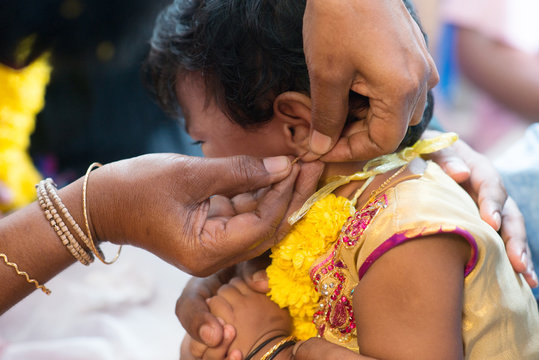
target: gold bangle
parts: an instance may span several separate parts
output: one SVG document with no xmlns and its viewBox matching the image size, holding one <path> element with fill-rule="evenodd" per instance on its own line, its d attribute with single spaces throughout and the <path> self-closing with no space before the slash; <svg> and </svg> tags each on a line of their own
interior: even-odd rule
<svg viewBox="0 0 539 360">
<path fill-rule="evenodd" d="M 259 359 L 262 360 L 266 360 L 270 358 L 272 358 L 272 356 L 276 351 L 280 350 L 283 345 L 289 342 L 295 342 L 296 340 L 295 336 L 290 336 L 283 339 L 276 344 L 267 352 Z"/>
<path fill-rule="evenodd" d="M 24 271 L 20 271 L 17 264 L 9 261 L 6 254 L 2 253 L 0 253 L 0 257 L 2 257 L 6 265 L 13 267 L 18 275 L 25 277 L 27 282 L 35 285 L 36 289 L 41 289 L 45 294 L 49 295 L 51 294 L 51 290 L 46 287 L 45 286 L 40 284 L 37 280 L 33 279 L 31 279 L 29 275 Z"/>
<path fill-rule="evenodd" d="M 89 244 L 91 249 L 99 260 L 105 264 L 110 265 L 117 261 L 120 255 L 122 247 L 121 244 L 117 253 L 114 258 L 110 261 L 106 261 L 104 257 L 103 253 L 100 248 L 96 246 L 93 240 L 89 224 L 89 217 L 87 203 L 87 186 L 90 172 L 95 168 L 99 168 L 103 165 L 99 163 L 94 161 L 88 168 L 84 178 L 82 199 L 83 201 L 83 211 L 84 217 L 87 233 L 89 240 Z"/>
</svg>

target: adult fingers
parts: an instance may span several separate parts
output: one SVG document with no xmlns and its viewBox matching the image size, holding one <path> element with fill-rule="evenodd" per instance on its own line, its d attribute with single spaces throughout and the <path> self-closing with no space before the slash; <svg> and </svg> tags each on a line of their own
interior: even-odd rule
<svg viewBox="0 0 539 360">
<path fill-rule="evenodd" d="M 510 261 L 515 271 L 523 274 L 526 280 L 531 287 L 535 287 L 539 286 L 529 247 L 526 240 L 526 235 L 524 223 L 524 219 L 516 204 L 512 198 L 509 196 L 502 211 L 502 225 L 500 233 L 506 245 L 506 250 Z"/>
<path fill-rule="evenodd" d="M 441 165 L 444 170 L 452 171 L 448 174 L 462 184 L 470 194 L 476 201 L 479 207 L 481 218 L 488 223 L 497 231 L 500 229 L 501 221 L 501 213 L 507 199 L 507 194 L 501 178 L 499 174 L 490 161 L 484 156 L 475 151 L 462 141 L 459 140 L 451 147 L 431 156 L 432 159 Z"/>
<path fill-rule="evenodd" d="M 309 74 L 311 86 L 312 114 L 312 130 L 310 140 L 310 150 L 316 154 L 322 155 L 328 152 L 333 146 L 339 138 L 345 124 L 348 108 L 349 93 L 352 76 L 348 77 L 343 73 L 341 78 L 327 78 L 327 71 L 320 72 L 313 65 L 309 69 Z"/>
<path fill-rule="evenodd" d="M 299 165 L 294 165 L 292 172 L 286 179 L 272 186 L 261 198 L 256 209 L 250 212 L 239 214 L 230 218 L 222 218 L 206 219 L 196 233 L 196 247 L 202 246 L 205 254 L 204 261 L 193 264 L 189 268 L 200 276 L 235 263 L 258 256 L 279 240 L 286 234 L 290 227 L 286 220 L 289 215 L 303 204 L 307 197 L 312 194 L 323 170 L 323 164 L 318 162 L 301 165 L 301 173 Z"/>
<path fill-rule="evenodd" d="M 204 166 L 195 168 L 190 176 L 197 176 L 193 179 L 193 183 L 199 183 L 198 188 L 203 191 L 202 198 L 217 194 L 224 195 L 229 197 L 265 187 L 282 180 L 291 172 L 291 162 L 289 158 L 285 156 L 272 157 L 261 159 L 245 156 L 235 156 L 226 158 L 206 159 Z"/>
<path fill-rule="evenodd" d="M 299 170 L 299 166 L 295 166 L 289 177 L 274 186 L 264 195 L 255 211 L 239 214 L 228 219 L 220 217 L 215 219 L 207 219 L 199 231 L 197 244 L 202 244 L 205 255 L 205 264 L 197 264 L 202 274 L 212 273 L 216 268 L 222 268 L 259 255 L 271 246 L 273 238 L 281 221 L 286 213 L 292 197 L 294 186 Z"/>
<path fill-rule="evenodd" d="M 502 211 L 507 199 L 507 194 L 500 176 L 488 160 L 484 157 L 483 161 L 473 163 L 472 168 L 472 172 L 470 178 L 470 182 L 473 192 L 477 193 L 477 202 L 479 207 L 481 218 L 497 231 L 500 229 L 502 220 L 501 217 Z"/>
<path fill-rule="evenodd" d="M 196 340 L 210 347 L 216 346 L 221 343 L 223 336 L 223 326 L 215 316 L 211 313 L 205 300 L 213 295 L 213 290 L 211 287 L 218 287 L 220 283 L 215 275 L 215 277 L 204 279 L 192 278 L 186 285 L 181 295 L 176 304 L 176 314 L 182 325 L 190 336 Z"/>
<path fill-rule="evenodd" d="M 270 263 L 269 252 L 256 258 L 242 263 L 238 268 L 238 274 L 246 283 L 252 290 L 265 294 L 269 291 L 267 274 L 265 270 Z"/>
<path fill-rule="evenodd" d="M 427 102 L 427 97 L 428 89 L 425 83 L 423 86 L 421 87 L 421 91 L 417 99 L 417 100 L 409 125 L 413 126 L 417 125 L 422 121 L 423 115 L 425 111 L 425 107 Z"/>
<path fill-rule="evenodd" d="M 267 274 L 265 268 L 254 273 L 246 280 L 248 285 L 251 289 L 260 293 L 265 293 L 269 292 L 269 283 Z"/>
<path fill-rule="evenodd" d="M 304 204 L 307 199 L 316 191 L 319 180 L 325 167 L 324 162 L 316 161 L 306 163 L 302 163 L 300 172 L 295 183 L 292 198 L 286 214 L 278 230 L 274 240 L 278 242 L 284 238 L 288 233 L 291 227 L 288 221 L 289 217 Z"/>
<path fill-rule="evenodd" d="M 180 348 L 180 360 L 196 360 L 197 358 L 201 358 L 202 355 L 204 351 L 201 352 L 197 350 L 195 350 L 196 354 L 200 352 L 200 356 L 195 356 L 193 352 L 191 350 L 192 342 L 194 341 L 188 334 L 186 335 L 185 335 L 182 341 Z"/>
<path fill-rule="evenodd" d="M 447 174 L 454 180 L 459 183 L 461 183 L 469 179 L 471 172 L 469 167 L 463 160 L 462 156 L 459 155 L 455 149 L 458 149 L 461 145 L 462 141 L 458 140 L 453 146 L 436 152 L 430 155 L 429 158 L 438 164 L 444 171 Z M 427 130 L 424 136 L 426 138 L 434 137 L 441 134 L 439 131 Z"/>
<path fill-rule="evenodd" d="M 231 325 L 228 324 L 224 326 L 224 335 L 223 342 L 219 346 L 207 349 L 204 353 L 202 360 L 224 360 L 227 356 L 230 346 L 234 340 L 236 336 L 235 328 Z"/>
</svg>

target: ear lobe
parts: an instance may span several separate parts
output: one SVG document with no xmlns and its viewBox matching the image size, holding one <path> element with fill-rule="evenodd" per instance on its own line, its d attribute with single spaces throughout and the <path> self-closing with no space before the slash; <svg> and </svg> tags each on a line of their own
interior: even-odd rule
<svg viewBox="0 0 539 360">
<path fill-rule="evenodd" d="M 298 156 L 304 153 L 309 149 L 308 145 L 309 139 L 311 120 L 311 101 L 309 97 L 301 93 L 290 91 L 279 94 L 275 100 L 273 105 L 274 109 L 274 121 L 279 121 L 285 134 L 287 145 L 294 149 Z"/>
</svg>

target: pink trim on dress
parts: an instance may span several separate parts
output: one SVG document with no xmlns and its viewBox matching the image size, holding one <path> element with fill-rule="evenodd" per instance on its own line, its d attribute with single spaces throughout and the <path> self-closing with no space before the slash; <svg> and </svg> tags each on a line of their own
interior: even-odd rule
<svg viewBox="0 0 539 360">
<path fill-rule="evenodd" d="M 415 233 L 413 237 L 407 237 L 405 232 L 395 234 L 378 246 L 367 258 L 358 270 L 359 279 L 360 281 L 372 264 L 384 254 L 391 249 L 405 242 L 419 237 L 436 234 L 447 233 L 453 233 L 465 238 L 472 248 L 472 254 L 465 268 L 464 277 L 468 276 L 475 267 L 477 263 L 478 251 L 478 246 L 473 236 L 467 231 L 458 227 L 450 231 L 445 230 L 441 228 L 435 229 L 424 229 L 419 234 Z"/>
</svg>

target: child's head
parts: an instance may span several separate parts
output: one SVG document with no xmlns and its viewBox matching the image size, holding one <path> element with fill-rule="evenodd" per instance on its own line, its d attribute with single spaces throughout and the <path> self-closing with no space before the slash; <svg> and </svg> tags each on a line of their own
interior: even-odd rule
<svg viewBox="0 0 539 360">
<path fill-rule="evenodd" d="M 303 153 L 306 149 L 310 122 L 309 76 L 303 51 L 302 28 L 305 0 L 176 0 L 159 16 L 151 43 L 152 47 L 146 64 L 152 87 L 159 102 L 168 112 L 178 113 L 178 102 L 185 116 L 188 129 L 192 137 L 205 143 L 203 150 L 208 156 L 223 156 L 243 153 L 262 156 Z M 369 100 L 351 91 L 348 121 L 360 121 Z M 432 115 L 432 98 L 429 93 L 429 101 L 421 124 L 410 129 L 402 145 L 410 145 L 418 139 Z M 409 10 L 414 15 L 409 3 L 405 0 Z"/>
</svg>

